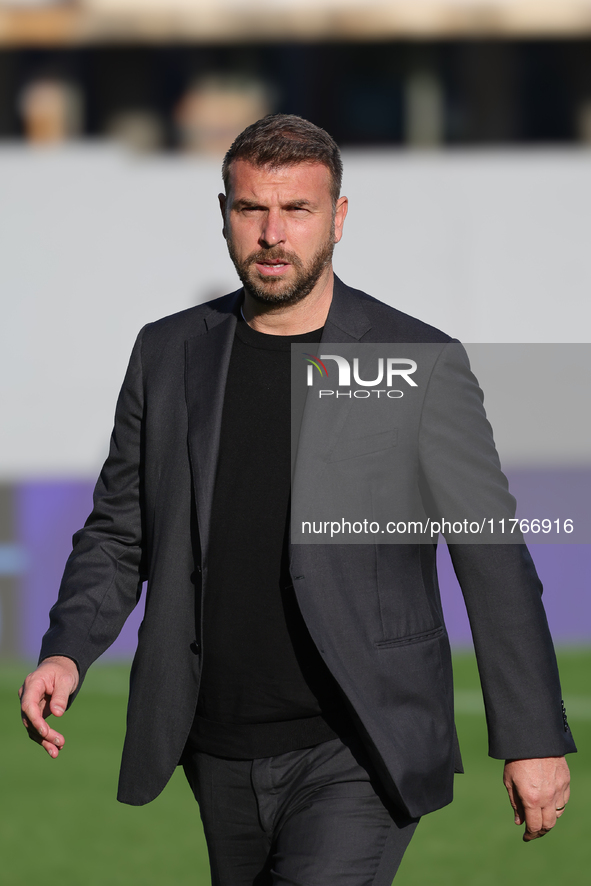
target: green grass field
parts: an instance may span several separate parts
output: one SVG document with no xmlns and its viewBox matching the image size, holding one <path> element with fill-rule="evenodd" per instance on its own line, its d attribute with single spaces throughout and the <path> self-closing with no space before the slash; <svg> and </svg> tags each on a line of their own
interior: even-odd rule
<svg viewBox="0 0 591 886">
<path fill-rule="evenodd" d="M 180 770 L 157 801 L 143 808 L 124 807 L 115 800 L 119 759 L 124 729 L 128 666 L 95 665 L 78 700 L 61 722 L 68 746 L 55 762 L 28 739 L 19 721 L 17 691 L 27 666 L 7 665 L 0 666 L 0 707 L 5 738 L 0 760 L 0 883 L 4 886 L 161 886 L 206 886 L 209 882 L 207 858 L 197 807 Z M 470 654 L 455 655 L 458 730 L 467 774 L 456 779 L 456 797 L 452 806 L 424 818 L 396 879 L 396 886 L 491 886 L 520 884 L 586 886 L 590 882 L 591 780 L 591 650 L 564 650 L 559 655 L 565 701 L 580 754 L 570 756 L 574 792 L 567 811 L 553 833 L 531 844 L 523 844 L 502 784 L 502 764 L 487 757 L 486 732 L 474 660 Z"/>
</svg>

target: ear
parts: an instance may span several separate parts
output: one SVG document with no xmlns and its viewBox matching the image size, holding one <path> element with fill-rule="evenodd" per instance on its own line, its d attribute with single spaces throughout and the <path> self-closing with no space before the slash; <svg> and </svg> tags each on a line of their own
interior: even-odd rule
<svg viewBox="0 0 591 886">
<path fill-rule="evenodd" d="M 220 193 L 218 196 L 219 203 L 223 221 L 222 234 L 226 240 L 226 218 L 225 213 L 227 198 L 225 194 Z"/>
<path fill-rule="evenodd" d="M 342 236 L 344 223 L 348 209 L 348 198 L 345 196 L 341 196 L 336 203 L 335 214 L 335 221 L 334 225 L 335 231 L 334 242 L 338 243 Z"/>
</svg>

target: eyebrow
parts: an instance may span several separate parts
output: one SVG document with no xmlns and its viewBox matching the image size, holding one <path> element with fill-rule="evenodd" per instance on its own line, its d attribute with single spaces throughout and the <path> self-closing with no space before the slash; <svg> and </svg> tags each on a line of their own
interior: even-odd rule
<svg viewBox="0 0 591 886">
<path fill-rule="evenodd" d="M 232 204 L 232 209 L 255 208 L 260 208 L 260 203 L 246 199 L 237 199 Z"/>
<path fill-rule="evenodd" d="M 263 203 L 242 198 L 233 202 L 232 209 L 236 210 L 247 209 L 266 208 Z M 283 205 L 288 208 L 302 208 L 314 205 L 310 200 L 302 199 L 297 200 L 290 200 Z"/>
</svg>

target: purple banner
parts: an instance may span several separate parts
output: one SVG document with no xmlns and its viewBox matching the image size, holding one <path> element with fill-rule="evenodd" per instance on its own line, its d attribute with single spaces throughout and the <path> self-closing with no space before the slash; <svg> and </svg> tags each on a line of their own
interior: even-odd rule
<svg viewBox="0 0 591 886">
<path fill-rule="evenodd" d="M 17 524 L 20 544 L 24 551 L 25 570 L 22 576 L 22 590 L 20 595 L 21 627 L 20 647 L 24 656 L 33 659 L 37 658 L 42 637 L 49 625 L 48 612 L 56 599 L 66 559 L 70 553 L 72 536 L 84 523 L 92 507 L 93 482 L 67 480 L 23 483 L 17 488 Z M 141 601 L 128 620 L 118 638 L 104 656 L 110 658 L 129 658 L 135 650 L 137 634 L 143 611 L 143 605 Z"/>
<path fill-rule="evenodd" d="M 37 658 L 41 638 L 48 626 L 48 611 L 55 601 L 65 561 L 70 551 L 72 534 L 83 525 L 92 505 L 92 482 L 67 480 L 22 483 L 16 489 L 18 547 L 22 554 L 21 591 L 19 595 L 19 648 L 25 657 Z M 528 540 L 533 558 L 545 588 L 544 601 L 554 639 L 559 643 L 587 643 L 591 641 L 591 610 L 589 545 L 537 545 L 531 535 Z M 561 470 L 529 471 L 510 471 L 510 486 L 519 501 L 535 509 L 536 495 L 544 488 L 544 498 L 552 484 L 559 488 L 564 502 L 564 490 L 572 490 L 573 515 L 586 497 L 581 491 L 589 488 L 590 472 Z M 445 545 L 440 543 L 438 558 L 441 590 L 449 633 L 453 644 L 462 645 L 471 643 L 469 626 L 462 598 Z M 118 638 L 105 655 L 110 658 L 130 657 L 134 651 L 144 605 L 141 601 Z"/>
</svg>

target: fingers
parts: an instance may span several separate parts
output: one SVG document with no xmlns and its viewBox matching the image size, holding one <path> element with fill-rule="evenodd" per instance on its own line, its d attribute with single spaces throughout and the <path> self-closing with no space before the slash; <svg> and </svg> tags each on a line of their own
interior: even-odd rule
<svg viewBox="0 0 591 886">
<path fill-rule="evenodd" d="M 65 743 L 63 736 L 53 730 L 49 730 L 46 738 L 44 740 L 34 729 L 27 729 L 30 738 L 44 748 L 48 755 L 54 759 L 58 756 L 60 751 L 64 747 Z"/>
<path fill-rule="evenodd" d="M 556 811 L 553 805 L 551 806 L 527 808 L 525 814 L 525 828 L 523 836 L 523 841 L 528 842 L 541 837 L 548 833 L 552 829 L 556 823 Z"/>
<path fill-rule="evenodd" d="M 19 694 L 23 703 L 21 709 L 21 716 L 23 724 L 30 738 L 37 743 L 41 745 L 52 758 L 57 758 L 60 749 L 65 745 L 64 737 L 45 722 L 44 716 L 48 715 L 49 711 L 46 701 L 43 697 L 36 703 L 37 686 L 31 691 L 35 693 L 28 697 L 25 688 L 21 687 Z"/>
<path fill-rule="evenodd" d="M 516 825 L 521 825 L 525 823 L 525 811 L 520 798 L 513 789 L 513 784 L 505 784 L 509 795 L 510 802 L 514 813 L 514 821 Z"/>
<path fill-rule="evenodd" d="M 41 731 L 35 728 L 26 716 L 22 716 L 22 721 L 30 738 L 37 743 L 41 745 L 52 758 L 56 758 L 65 744 L 65 739 L 61 734 L 51 728 L 45 723 L 41 726 Z"/>
<path fill-rule="evenodd" d="M 40 744 L 52 759 L 56 759 L 58 756 L 64 745 L 64 741 L 62 737 L 56 734 L 53 741 L 45 740 L 40 742 Z"/>
<path fill-rule="evenodd" d="M 526 814 L 526 828 L 522 839 L 527 842 L 545 835 L 555 826 L 557 821 L 564 813 L 569 798 L 565 796 L 557 799 L 554 796 L 548 805 L 530 810 L 530 814 Z M 571 792 L 567 791 L 568 797 Z"/>
<path fill-rule="evenodd" d="M 63 678 L 57 681 L 51 699 L 49 707 L 51 714 L 58 717 L 62 716 L 65 712 L 67 707 L 71 691 L 71 684 L 69 678 Z"/>
<path fill-rule="evenodd" d="M 565 811 L 570 798 L 570 784 L 568 784 L 564 790 L 562 797 L 558 797 L 559 802 L 557 804 L 556 813 L 558 818 L 562 817 Z"/>
<path fill-rule="evenodd" d="M 47 730 L 43 714 L 47 711 L 47 704 L 53 690 L 53 680 L 49 681 L 45 675 L 37 671 L 28 675 L 19 692 L 21 700 L 21 713 L 23 722 L 30 734 L 32 729 L 44 738 Z"/>
</svg>

